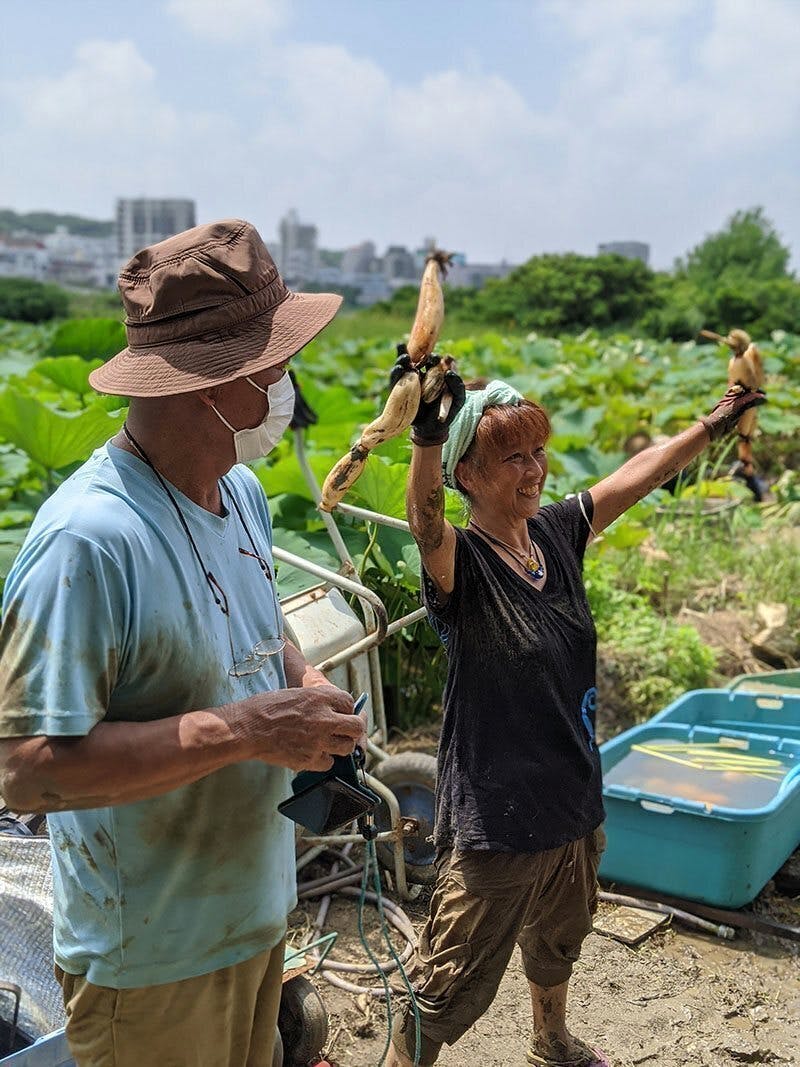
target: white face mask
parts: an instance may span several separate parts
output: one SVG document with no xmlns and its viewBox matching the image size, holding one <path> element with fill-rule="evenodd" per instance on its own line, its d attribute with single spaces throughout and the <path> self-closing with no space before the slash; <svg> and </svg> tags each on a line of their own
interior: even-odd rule
<svg viewBox="0 0 800 1067">
<path fill-rule="evenodd" d="M 236 461 L 240 463 L 252 462 L 269 454 L 281 439 L 293 416 L 295 401 L 295 390 L 287 371 L 281 378 L 265 390 L 247 376 L 246 381 L 268 398 L 268 411 L 263 421 L 257 427 L 236 430 L 212 404 L 212 409 L 229 430 L 233 433 Z"/>
</svg>

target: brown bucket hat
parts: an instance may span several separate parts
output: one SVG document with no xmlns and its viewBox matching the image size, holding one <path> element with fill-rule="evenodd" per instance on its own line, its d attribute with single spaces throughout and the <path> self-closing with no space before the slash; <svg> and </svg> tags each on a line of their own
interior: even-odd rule
<svg viewBox="0 0 800 1067">
<path fill-rule="evenodd" d="M 286 361 L 308 343 L 332 320 L 343 299 L 338 294 L 297 294 L 287 289 L 262 239 L 251 224 L 234 218 L 196 227 L 140 251 L 125 265 L 119 276 L 119 287 L 126 312 L 127 347 L 89 375 L 90 384 L 99 392 L 127 396 L 164 396 L 187 392 L 231 381 Z"/>
</svg>

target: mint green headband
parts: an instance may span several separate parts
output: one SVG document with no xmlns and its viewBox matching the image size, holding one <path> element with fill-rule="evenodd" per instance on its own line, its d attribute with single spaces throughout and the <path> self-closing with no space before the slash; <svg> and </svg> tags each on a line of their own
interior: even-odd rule
<svg viewBox="0 0 800 1067">
<path fill-rule="evenodd" d="M 499 380 L 493 380 L 482 390 L 467 390 L 465 403 L 450 426 L 448 441 L 443 445 L 442 462 L 444 484 L 455 489 L 455 467 L 468 450 L 474 439 L 478 424 L 486 408 L 491 406 L 508 405 L 518 406 L 523 397 L 515 388 Z"/>
</svg>

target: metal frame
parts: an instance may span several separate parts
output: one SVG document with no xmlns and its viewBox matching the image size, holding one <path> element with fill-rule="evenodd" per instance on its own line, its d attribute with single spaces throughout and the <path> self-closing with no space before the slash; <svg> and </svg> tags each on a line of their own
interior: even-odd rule
<svg viewBox="0 0 800 1067">
<path fill-rule="evenodd" d="M 422 619 L 427 612 L 420 607 L 390 623 L 385 606 L 379 596 L 354 578 L 356 568 L 332 514 L 320 510 L 320 514 L 342 566 L 340 573 L 330 570 L 277 547 L 272 548 L 274 558 L 312 575 L 328 585 L 352 594 L 358 599 L 367 632 L 366 636 L 314 666 L 325 673 L 363 653 L 368 655 L 375 727 L 368 741 L 368 753 L 376 763 L 388 758 L 381 747 L 389 739 L 377 647 L 385 638 Z M 402 899 L 411 900 L 419 893 L 419 886 L 408 886 L 404 849 L 404 836 L 416 832 L 416 821 L 402 817 L 396 797 L 390 789 L 368 773 L 365 781 L 386 803 L 391 818 L 391 830 L 379 833 L 376 840 L 393 842 L 395 887 Z M 314 836 L 303 833 L 300 839 L 311 846 L 297 860 L 297 870 L 301 869 L 329 846 L 360 841 L 362 835 L 355 833 Z M 294 449 L 301 471 L 314 501 L 318 506 L 321 500 L 321 491 L 307 458 L 302 430 L 297 428 L 294 432 Z M 342 513 L 410 533 L 407 521 L 341 502 L 336 508 Z"/>
</svg>

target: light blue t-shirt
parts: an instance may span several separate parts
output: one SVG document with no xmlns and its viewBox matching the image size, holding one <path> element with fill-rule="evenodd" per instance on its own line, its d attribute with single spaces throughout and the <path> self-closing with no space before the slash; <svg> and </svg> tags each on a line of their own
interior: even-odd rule
<svg viewBox="0 0 800 1067">
<path fill-rule="evenodd" d="M 150 468 L 138 458 L 108 443 L 98 451 L 44 503 L 5 584 L 0 649 L 4 690 L 0 696 L 0 736 L 82 736 L 100 722 L 143 722 L 222 705 L 286 685 L 282 654 L 270 657 L 258 673 L 241 678 L 230 677 L 231 654 L 228 630 L 172 503 Z M 141 802 L 49 815 L 55 887 L 55 961 L 65 970 L 100 985 L 124 989 L 177 981 L 237 963 L 277 944 L 285 932 L 287 915 L 296 903 L 293 824 L 276 811 L 278 802 L 291 794 L 289 770 L 250 760 L 223 768 L 192 784 Z M 282 630 L 275 590 L 257 562 L 243 525 L 223 489 L 224 516 L 213 515 L 172 489 L 202 558 L 227 595 L 236 659 Z M 271 563 L 271 528 L 265 496 L 254 474 L 238 465 L 225 477 L 261 556 Z"/>
</svg>

